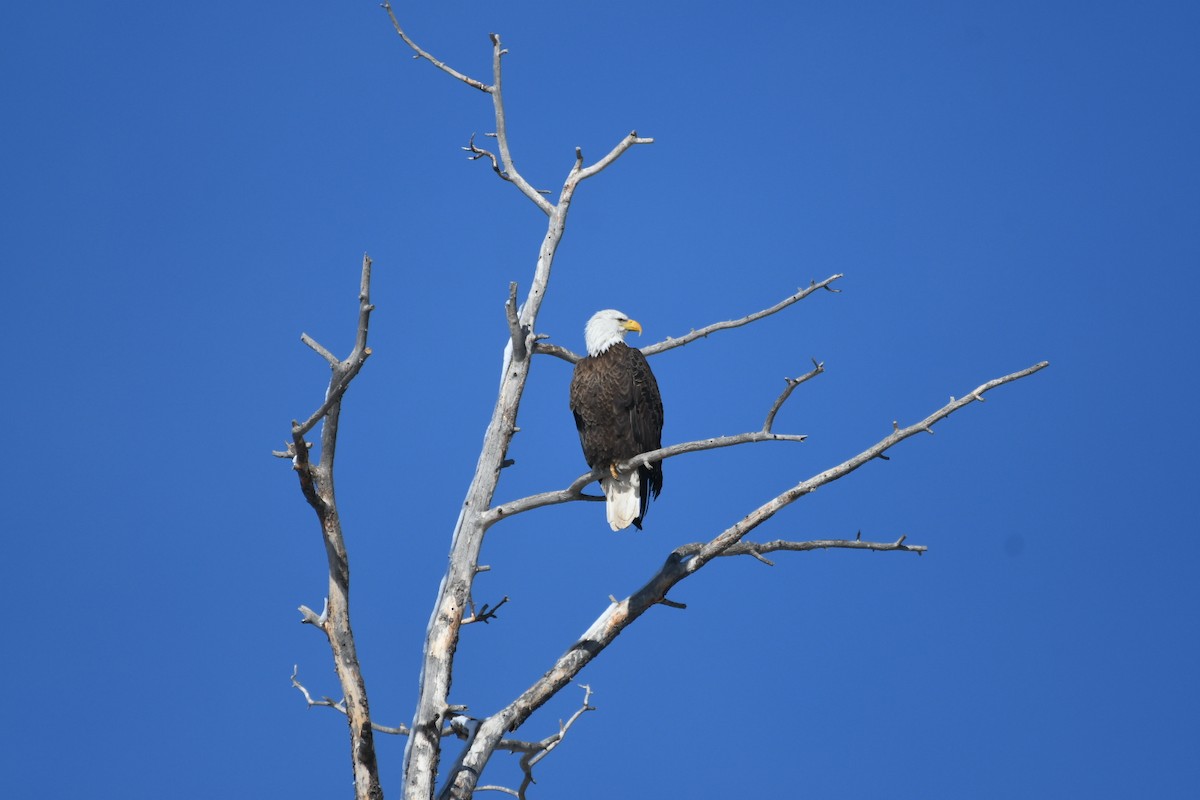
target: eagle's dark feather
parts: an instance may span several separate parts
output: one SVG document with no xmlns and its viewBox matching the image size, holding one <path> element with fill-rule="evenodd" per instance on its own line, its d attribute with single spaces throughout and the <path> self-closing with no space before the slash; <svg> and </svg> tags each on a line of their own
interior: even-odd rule
<svg viewBox="0 0 1200 800">
<path fill-rule="evenodd" d="M 663 407 L 656 380 L 643 354 L 621 342 L 616 342 L 599 355 L 586 357 L 577 362 L 570 388 L 570 403 L 586 462 L 590 467 L 608 470 L 614 464 L 639 454 L 660 448 L 663 422 Z M 639 513 L 633 524 L 640 529 L 651 495 L 658 497 L 662 486 L 661 462 L 654 462 L 639 469 L 641 486 Z"/>
</svg>

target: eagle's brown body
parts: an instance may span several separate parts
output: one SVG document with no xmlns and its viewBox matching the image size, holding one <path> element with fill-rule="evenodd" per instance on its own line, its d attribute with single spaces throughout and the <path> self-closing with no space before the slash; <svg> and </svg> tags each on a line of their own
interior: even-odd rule
<svg viewBox="0 0 1200 800">
<path fill-rule="evenodd" d="M 632 491 L 636 492 L 636 514 L 631 523 L 640 529 L 651 495 L 657 497 L 662 487 L 661 461 L 637 469 L 637 476 L 618 476 L 612 471 L 614 465 L 641 453 L 660 448 L 663 422 L 663 407 L 656 380 L 643 354 L 618 340 L 598 354 L 588 356 L 577 362 L 570 388 L 570 403 L 586 462 L 590 467 L 605 470 L 602 480 L 611 505 L 612 497 L 608 483 L 632 482 Z M 618 530 L 610 509 L 609 523 Z"/>
</svg>

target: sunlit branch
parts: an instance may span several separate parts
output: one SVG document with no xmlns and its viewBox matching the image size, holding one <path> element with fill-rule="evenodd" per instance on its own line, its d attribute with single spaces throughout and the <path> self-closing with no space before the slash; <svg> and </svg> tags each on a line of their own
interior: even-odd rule
<svg viewBox="0 0 1200 800">
<path fill-rule="evenodd" d="M 418 46 L 407 34 L 402 28 L 396 16 L 390 3 L 385 0 L 380 4 L 388 15 L 397 33 L 402 39 L 416 54 L 413 58 L 423 58 L 442 71 L 474 88 L 487 93 L 492 93 L 492 87 L 459 72 L 437 59 L 429 53 Z"/>
<path fill-rule="evenodd" d="M 735 320 L 713 323 L 679 338 L 670 338 L 640 349 L 644 355 L 651 356 L 681 346 L 719 331 L 740 327 L 776 313 L 798 302 L 821 288 L 831 292 L 840 292 L 840 290 L 832 288 L 831 284 L 843 277 L 843 274 L 835 274 L 819 282 L 814 282 L 810 285 L 770 307 Z M 538 341 L 534 349 L 535 353 L 553 356 L 573 364 L 579 361 L 582 356 L 560 345 Z"/>
<path fill-rule="evenodd" d="M 517 186 L 520 191 L 548 216 L 552 215 L 555 207 L 537 190 L 527 181 L 517 169 L 511 155 L 502 88 L 502 72 L 501 67 L 502 57 L 508 52 L 502 48 L 499 35 L 492 33 L 490 37 L 493 47 L 493 75 L 494 83 L 490 92 L 492 97 L 496 124 L 496 135 L 503 167 L 503 177 Z"/>
<path fill-rule="evenodd" d="M 785 389 L 777 399 L 768 413 L 763 426 L 763 432 L 770 432 L 776 415 L 796 387 L 824 372 L 824 364 L 817 362 L 815 357 L 812 361 L 815 369 L 797 378 L 785 378 L 787 385 Z"/>
<path fill-rule="evenodd" d="M 745 444 L 774 441 L 803 442 L 808 436 L 800 434 L 780 434 L 760 430 L 740 434 L 679 443 L 637 455 L 617 465 L 619 471 L 629 471 L 639 466 L 685 454 Z M 603 499 L 582 495 L 582 490 L 591 483 L 600 479 L 604 473 L 604 469 L 596 469 L 581 475 L 564 489 L 531 495 L 498 505 L 486 512 L 483 517 L 485 525 L 490 526 L 501 519 L 538 508 L 583 499 Z"/>
<path fill-rule="evenodd" d="M 922 432 L 931 432 L 933 425 L 997 387 L 1033 374 L 1049 365 L 1042 362 L 1023 370 L 983 383 L 964 398 L 952 401 L 917 424 L 896 431 L 854 457 L 799 484 L 762 505 L 693 552 L 683 555 L 673 551 L 659 571 L 638 591 L 621 601 L 613 600 L 587 631 L 562 655 L 538 681 L 505 708 L 481 722 L 470 748 L 450 778 L 451 782 L 442 793 L 443 798 L 469 798 L 478 776 L 504 732 L 518 728 L 529 716 L 575 677 L 593 659 L 616 639 L 624 629 L 653 606 L 662 604 L 673 587 L 740 542 L 744 536 L 767 520 L 784 507 L 820 487 L 843 477 L 905 439 Z M 880 549 L 906 550 L 902 539 Z"/>
<path fill-rule="evenodd" d="M 487 157 L 501 177 L 513 183 L 550 218 L 527 294 L 518 308 L 515 303 L 515 292 L 511 292 L 507 309 L 510 343 L 506 350 L 501 382 L 472 480 L 454 528 L 449 561 L 427 629 L 415 711 L 404 756 L 404 796 L 413 800 L 427 800 L 432 794 L 441 759 L 441 723 L 447 711 L 453 661 L 464 620 L 485 621 L 487 617 L 464 614 L 478 568 L 478 558 L 486 526 L 482 516 L 491 507 L 498 479 L 504 467 L 511 463 L 506 454 L 516 429 L 516 415 L 529 373 L 528 349 L 537 338 L 532 335 L 574 194 L 580 182 L 608 166 L 633 145 L 648 142 L 632 134 L 592 167 L 582 168 L 582 155 L 577 151 L 576 162 L 565 179 L 556 204 L 552 203 L 532 187 L 514 166 L 508 136 L 502 86 L 501 60 L 506 53 L 497 34 L 492 35 L 494 85 L 487 87 L 444 65 L 415 45 L 399 26 L 389 4 L 385 6 L 395 28 L 410 48 L 452 76 L 492 96 L 499 156 L 471 144 L 469 150 L 477 158 Z"/>
<path fill-rule="evenodd" d="M 808 286 L 771 307 L 748 315 L 739 319 L 714 323 L 698 330 L 694 330 L 679 338 L 671 338 L 642 349 L 644 355 L 649 356 L 685 345 L 699 338 L 706 337 L 713 333 L 743 326 L 780 311 L 807 297 L 818 290 L 823 289 L 834 293 L 841 290 L 832 288 L 831 284 L 843 277 L 843 274 L 835 274 L 819 282 L 813 282 Z"/>
<path fill-rule="evenodd" d="M 502 167 L 496 155 L 490 151 L 479 147 L 475 143 L 475 134 L 473 133 L 470 138 L 468 146 L 461 148 L 470 154 L 467 159 L 474 161 L 486 157 L 490 162 L 495 173 L 504 180 L 509 181 L 510 179 Z"/>
<path fill-rule="evenodd" d="M 306 687 L 298 681 L 298 665 L 294 665 L 294 669 L 291 678 L 292 685 L 302 693 L 309 707 L 327 707 L 347 716 L 347 711 L 344 700 L 340 701 L 335 701 L 326 696 L 319 700 L 314 700 Z M 374 731 L 389 735 L 408 735 L 409 732 L 407 726 L 402 725 L 395 727 L 384 726 L 372 721 L 371 726 Z"/>
<path fill-rule="evenodd" d="M 517 299 L 518 285 L 514 280 L 509 286 L 509 294 L 505 304 L 505 311 L 511 337 L 513 357 L 522 361 L 528 355 L 527 333 L 520 323 Z"/>
<path fill-rule="evenodd" d="M 777 540 L 766 542 L 755 542 L 739 541 L 721 552 L 718 557 L 725 557 L 745 555 L 753 557 L 773 567 L 773 562 L 762 557 L 764 553 L 783 551 L 802 552 L 821 549 L 858 549 L 878 551 L 903 550 L 920 554 L 928 551 L 926 546 L 905 544 L 907 536 L 902 536 L 894 542 L 872 542 L 859 539 L 851 540 L 836 539 L 799 541 Z M 681 558 L 699 553 L 706 545 L 702 541 L 680 546 L 672 552 Z"/>
<path fill-rule="evenodd" d="M 581 684 L 580 688 L 584 689 L 584 696 L 581 706 L 564 722 L 560 720 L 559 731 L 537 742 L 529 742 L 502 738 L 496 749 L 523 753 L 520 764 L 524 777 L 519 790 L 493 785 L 474 787 L 475 792 L 481 791 L 485 789 L 509 793 L 524 800 L 529 787 L 536 782 L 533 777 L 533 767 L 560 745 L 572 727 L 584 713 L 596 710 L 590 703 L 592 690 L 590 686 Z M 468 725 L 459 726 L 458 734 L 470 742 L 477 736 L 479 720 L 470 720 Z M 452 788 L 448 783 L 442 790 L 441 797 L 447 796 Z M 454 774 L 461 765 L 461 760 L 450 773 Z"/>
<path fill-rule="evenodd" d="M 358 659 L 350 620 L 349 601 L 350 572 L 334 487 L 334 468 L 341 403 L 345 392 L 371 352 L 367 342 L 370 315 L 374 307 L 370 302 L 371 259 L 364 254 L 360 282 L 358 323 L 354 349 L 345 360 L 339 360 L 309 337 L 302 339 L 331 365 L 332 373 L 323 403 L 306 423 L 292 422 L 292 440 L 286 452 L 274 455 L 291 458 L 304 496 L 317 515 L 321 528 L 328 568 L 328 594 L 320 616 L 305 606 L 300 607 L 303 622 L 313 625 L 324 633 L 331 648 L 335 667 L 345 699 L 339 703 L 328 700 L 314 701 L 293 674 L 293 684 L 302 691 L 310 705 L 328 705 L 345 713 L 349 721 L 355 790 L 357 800 L 383 800 L 365 685 Z M 313 462 L 304 436 L 319 420 L 322 425 L 319 461 Z"/>
<path fill-rule="evenodd" d="M 639 137 L 636 131 L 632 131 L 607 154 L 594 164 L 587 167 L 582 167 L 583 157 L 581 148 L 576 148 L 576 159 L 571 176 L 576 182 L 584 180 L 593 176 L 609 166 L 627 150 L 634 145 L 645 144 L 652 144 L 655 139 Z"/>
</svg>

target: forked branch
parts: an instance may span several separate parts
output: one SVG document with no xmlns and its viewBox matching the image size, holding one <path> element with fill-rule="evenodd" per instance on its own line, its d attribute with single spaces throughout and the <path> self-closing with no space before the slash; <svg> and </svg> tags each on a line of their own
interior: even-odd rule
<svg viewBox="0 0 1200 800">
<path fill-rule="evenodd" d="M 814 369 L 797 378 L 785 378 L 787 386 L 777 399 L 768 413 L 763 426 L 763 432 L 771 432 L 775 416 L 792 393 L 798 386 L 824 372 L 824 362 L 818 362 L 814 357 L 813 361 Z"/>
<path fill-rule="evenodd" d="M 301 688 L 310 704 L 328 704 L 344 712 L 349 720 L 355 789 L 358 800 L 382 800 L 366 690 L 357 656 L 349 612 L 349 566 L 334 488 L 334 463 L 341 403 L 348 387 L 370 355 L 367 339 L 370 314 L 374 308 L 370 302 L 371 259 L 364 255 L 360 282 L 358 326 L 353 350 L 345 360 L 340 360 L 305 334 L 303 340 L 331 365 L 332 375 L 322 404 L 305 423 L 292 422 L 292 440 L 285 451 L 273 454 L 291 459 L 305 497 L 318 516 L 327 556 L 329 577 L 326 604 L 319 616 L 301 605 L 302 621 L 320 629 L 327 637 L 345 700 L 339 704 L 313 700 L 293 676 L 293 684 Z M 305 436 L 320 421 L 322 425 L 319 460 L 313 463 Z"/>
<path fill-rule="evenodd" d="M 308 707 L 327 707 L 344 715 L 348 716 L 345 700 L 335 701 L 325 695 L 319 700 L 314 699 L 307 688 L 298 681 L 298 665 L 294 665 L 294 669 L 291 678 L 292 686 L 302 693 Z M 373 731 L 391 735 L 408 735 L 408 726 L 401 725 L 397 727 L 384 726 L 372 721 L 371 726 Z"/>
<path fill-rule="evenodd" d="M 557 203 L 552 203 L 535 190 L 514 166 L 507 130 L 502 87 L 501 58 L 506 54 L 497 35 L 491 34 L 493 53 L 493 85 L 486 86 L 445 65 L 420 48 L 401 29 L 389 4 L 384 6 L 402 40 L 418 55 L 453 77 L 491 95 L 495 117 L 498 157 L 472 145 L 472 155 L 489 158 L 495 168 L 548 216 L 548 225 L 524 302 L 516 306 L 514 291 L 508 305 L 509 338 L 499 390 L 473 477 L 454 529 L 448 568 L 440 587 L 427 631 L 416 709 L 404 755 L 404 795 L 411 800 L 426 800 L 432 796 L 441 760 L 441 727 L 453 707 L 448 701 L 454 655 L 464 620 L 473 618 L 465 614 L 478 568 L 479 553 L 486 528 L 482 515 L 490 508 L 501 471 L 509 463 L 506 454 L 516 429 L 517 412 L 530 371 L 529 347 L 537 338 L 532 336 L 574 194 L 580 182 L 608 166 L 633 145 L 651 141 L 631 134 L 594 166 L 583 168 L 581 153 L 564 181 Z"/>
<path fill-rule="evenodd" d="M 621 601 L 614 600 L 585 633 L 525 692 L 506 707 L 481 723 L 470 748 L 454 772 L 441 796 L 445 799 L 463 800 L 471 796 L 479 775 L 505 731 L 516 729 L 538 708 L 570 681 L 629 625 L 652 607 L 664 602 L 669 591 L 677 584 L 738 544 L 745 536 L 783 508 L 820 487 L 843 477 L 905 439 L 922 432 L 929 432 L 933 425 L 997 387 L 1031 375 L 1048 366 L 1048 362 L 1041 362 L 1028 368 L 984 383 L 961 399 L 955 399 L 918 423 L 898 430 L 846 461 L 798 484 L 764 504 L 712 539 L 698 547 L 686 545 L 683 553 L 673 552 L 659 571 L 638 591 Z M 864 549 L 917 550 L 904 544 L 902 538 L 893 544 L 878 543 L 876 547 L 861 544 L 847 545 Z"/>
<path fill-rule="evenodd" d="M 555 209 L 564 206 L 563 200 L 568 202 L 579 182 L 595 175 L 610 165 L 633 145 L 653 143 L 653 138 L 639 137 L 635 130 L 626 136 L 607 154 L 594 164 L 584 168 L 582 152 L 576 147 L 576 158 L 563 189 L 559 204 L 552 203 L 543 196 L 545 192 L 535 189 L 516 168 L 511 154 L 503 95 L 501 61 L 508 51 L 502 47 L 500 36 L 494 33 L 489 35 L 493 51 L 493 83 L 489 85 L 459 72 L 420 47 L 403 29 L 390 3 L 385 0 L 381 5 L 386 12 L 397 34 L 414 53 L 414 57 L 426 60 L 455 79 L 490 95 L 493 101 L 499 156 L 476 145 L 473 134 L 466 148 L 472 159 L 488 158 L 496 174 L 504 180 L 512 183 L 548 216 L 552 216 Z"/>
<path fill-rule="evenodd" d="M 576 148 L 576 159 L 571 174 L 571 179 L 576 183 L 591 177 L 602 171 L 614 162 L 627 150 L 634 145 L 643 144 L 650 144 L 654 143 L 654 138 L 639 137 L 636 130 L 631 132 L 607 154 L 595 163 L 587 167 L 583 167 L 583 157 L 581 148 Z"/>
</svg>

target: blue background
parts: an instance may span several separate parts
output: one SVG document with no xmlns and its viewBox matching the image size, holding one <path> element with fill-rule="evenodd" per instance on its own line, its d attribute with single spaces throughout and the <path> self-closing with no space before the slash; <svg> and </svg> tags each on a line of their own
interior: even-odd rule
<svg viewBox="0 0 1200 800">
<path fill-rule="evenodd" d="M 993 378 L 1049 359 L 1050 369 L 1007 387 L 774 518 L 752 538 L 908 538 L 927 555 L 833 551 L 717 561 L 672 592 L 688 610 L 652 609 L 581 675 L 596 706 L 538 768 L 531 797 L 691 796 L 938 797 L 1189 797 L 1200 791 L 1194 419 L 1200 156 L 1200 5 L 1180 2 L 684 4 L 401 4 L 396 11 L 419 43 L 458 69 L 490 82 L 490 31 L 503 35 L 510 134 L 518 166 L 532 183 L 557 192 L 579 145 L 590 163 L 632 130 L 655 138 L 579 189 L 538 330 L 577 352 L 590 313 L 615 306 L 644 324 L 643 345 L 769 306 L 811 280 L 842 272 L 841 294 L 820 293 L 773 318 L 653 358 L 667 407 L 667 443 L 756 429 L 784 382 L 822 360 L 828 372 L 796 391 L 775 428 L 811 436 L 804 444 L 761 444 L 673 459 L 644 533 L 608 531 L 599 505 L 575 503 L 517 517 L 489 533 L 476 600 L 511 599 L 495 623 L 465 629 L 451 699 L 484 716 L 526 689 L 608 604 L 640 587 L 676 545 L 709 538 L 761 503 Z M 375 716 L 386 725 L 411 720 L 424 628 L 493 399 L 506 332 L 502 306 L 510 279 L 527 288 L 546 218 L 527 200 L 458 148 L 494 127 L 489 98 L 414 60 L 375 3 L 9 4 L 1 14 L 3 342 L 5 613 L 0 791 L 6 796 L 349 797 L 346 725 L 333 711 L 307 708 L 288 680 L 294 664 L 314 695 L 338 693 L 325 640 L 294 609 L 320 606 L 327 578 L 318 529 L 288 464 L 269 455 L 320 402 L 329 373 L 299 332 L 344 355 L 352 346 L 361 253 L 375 258 L 372 356 L 343 407 L 338 492 L 352 560 L 354 622 Z M 566 401 L 569 364 L 546 357 L 535 363 L 498 500 L 565 486 L 584 470 Z M 531 718 L 523 735 L 546 737 L 583 699 L 572 687 Z M 401 739 L 378 739 L 386 794 L 399 796 Z M 484 782 L 519 784 L 515 757 L 499 753 Z"/>
</svg>

